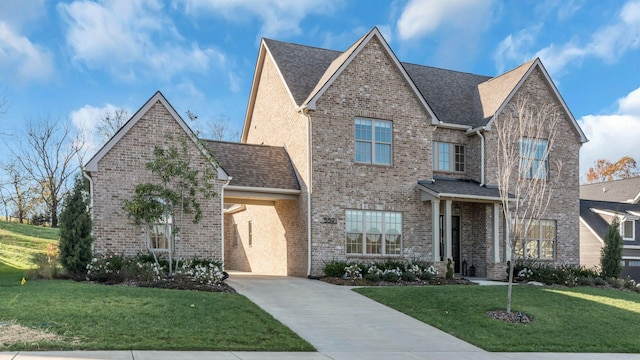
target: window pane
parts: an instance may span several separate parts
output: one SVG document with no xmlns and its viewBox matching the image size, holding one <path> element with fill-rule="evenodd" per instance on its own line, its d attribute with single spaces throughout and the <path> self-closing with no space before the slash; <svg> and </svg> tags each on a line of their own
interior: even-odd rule
<svg viewBox="0 0 640 360">
<path fill-rule="evenodd" d="M 362 221 L 363 217 L 362 211 L 348 210 L 346 212 L 346 228 L 348 233 L 363 233 Z"/>
<path fill-rule="evenodd" d="M 391 145 L 387 144 L 376 144 L 375 147 L 375 164 L 390 165 L 391 163 Z"/>
<path fill-rule="evenodd" d="M 392 123 L 389 121 L 375 121 L 375 141 L 377 142 L 392 143 Z"/>
<path fill-rule="evenodd" d="M 383 213 L 381 212 L 367 211 L 365 214 L 365 220 L 366 224 L 365 228 L 367 233 L 378 234 L 382 234 L 382 223 Z"/>
<path fill-rule="evenodd" d="M 524 240 L 522 239 L 518 241 L 517 241 L 515 245 L 515 249 L 514 250 L 516 259 L 517 258 L 522 258 L 523 256 L 523 246 Z"/>
<path fill-rule="evenodd" d="M 381 234 L 367 234 L 366 239 L 367 240 L 366 247 L 366 254 L 381 254 L 382 252 L 382 244 L 381 240 L 382 236 Z"/>
<path fill-rule="evenodd" d="M 362 234 L 360 233 L 347 233 L 346 252 L 348 254 L 362 254 Z"/>
<path fill-rule="evenodd" d="M 371 122 L 370 120 L 362 119 L 357 119 L 355 120 L 356 132 L 356 140 L 360 140 L 371 141 L 372 139 L 372 127 Z"/>
<path fill-rule="evenodd" d="M 400 255 L 401 247 L 401 235 L 395 235 L 387 234 L 385 237 L 385 246 L 386 254 L 389 255 Z"/>
<path fill-rule="evenodd" d="M 537 258 L 539 257 L 538 248 L 538 241 L 534 240 L 527 240 L 526 245 L 527 249 L 526 250 L 527 255 L 525 256 L 528 258 Z"/>
<path fill-rule="evenodd" d="M 450 153 L 449 148 L 450 150 L 450 144 L 444 143 L 438 143 L 438 170 L 447 171 L 451 170 L 450 169 Z"/>
<path fill-rule="evenodd" d="M 542 243 L 541 254 L 541 258 L 544 259 L 553 259 L 553 241 L 551 240 L 543 240 Z"/>
<path fill-rule="evenodd" d="M 461 145 L 455 145 L 455 171 L 462 172 L 466 171 L 465 170 L 465 147 Z"/>
<path fill-rule="evenodd" d="M 371 163 L 371 143 L 357 141 L 356 144 L 356 162 L 367 163 Z"/>
<path fill-rule="evenodd" d="M 625 221 L 621 224 L 622 228 L 623 238 L 627 239 L 631 239 L 634 238 L 633 229 L 633 221 L 629 220 L 628 220 L 626 221 Z"/>
</svg>

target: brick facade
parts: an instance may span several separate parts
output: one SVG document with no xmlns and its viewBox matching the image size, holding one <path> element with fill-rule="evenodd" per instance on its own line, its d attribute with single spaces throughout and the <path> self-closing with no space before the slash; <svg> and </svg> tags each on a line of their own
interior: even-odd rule
<svg viewBox="0 0 640 360">
<path fill-rule="evenodd" d="M 123 209 L 124 202 L 132 197 L 136 185 L 145 182 L 159 182 L 152 173 L 145 168 L 145 164 L 154 159 L 153 147 L 173 144 L 180 150 L 179 136 L 188 136 L 159 100 L 137 122 L 98 162 L 98 171 L 90 173 L 93 187 L 93 215 L 94 249 L 97 253 L 113 252 L 130 256 L 147 252 L 147 241 L 145 233 L 140 226 L 136 226 Z M 221 227 L 221 210 L 219 197 L 209 200 L 202 198 L 198 199 L 202 205 L 202 219 L 199 224 L 193 224 L 187 214 L 180 226 L 180 233 L 182 240 L 182 254 L 186 257 L 194 257 L 222 260 Z M 192 141 L 187 139 L 190 155 L 194 165 L 203 168 L 211 165 Z M 218 195 L 223 181 L 214 180 L 214 189 Z M 167 140 L 165 134 L 171 134 L 174 140 Z M 181 214 L 175 214 L 175 220 L 179 219 Z"/>
</svg>

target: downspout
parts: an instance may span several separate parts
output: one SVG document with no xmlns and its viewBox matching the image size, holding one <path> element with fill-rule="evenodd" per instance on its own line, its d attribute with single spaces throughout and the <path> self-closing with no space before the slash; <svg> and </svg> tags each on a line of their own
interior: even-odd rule
<svg viewBox="0 0 640 360">
<path fill-rule="evenodd" d="M 312 237 L 311 226 L 312 222 L 311 211 L 312 169 L 312 162 L 311 129 L 311 115 L 305 111 L 308 121 L 307 137 L 308 163 L 308 169 L 307 192 L 307 213 L 308 217 L 307 221 L 308 251 L 308 265 L 307 276 L 310 277 L 311 275 L 312 261 Z"/>
<path fill-rule="evenodd" d="M 480 127 L 479 129 L 474 132 L 480 137 L 481 141 L 481 182 L 478 186 L 485 186 L 485 139 L 481 132 L 481 131 L 485 129 L 484 127 Z"/>
<path fill-rule="evenodd" d="M 84 177 L 88 180 L 89 184 L 89 195 L 90 199 L 89 200 L 89 204 L 91 223 L 91 232 L 90 232 L 92 240 L 91 243 L 91 251 L 93 254 L 94 250 L 94 244 L 93 237 L 94 233 L 93 226 L 94 215 L 93 206 L 93 185 L 92 178 L 88 175 L 84 169 L 81 169 L 82 173 Z"/>
<path fill-rule="evenodd" d="M 225 216 L 224 199 L 224 191 L 225 189 L 233 178 L 229 176 L 225 183 L 222 185 L 220 194 L 221 200 L 221 244 L 222 254 L 221 252 L 222 266 L 222 271 L 226 270 L 225 269 L 225 221 L 224 214 Z"/>
</svg>

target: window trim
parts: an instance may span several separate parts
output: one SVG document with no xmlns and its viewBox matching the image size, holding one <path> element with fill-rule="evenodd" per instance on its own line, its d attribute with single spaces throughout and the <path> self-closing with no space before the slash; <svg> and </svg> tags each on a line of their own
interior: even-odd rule
<svg viewBox="0 0 640 360">
<path fill-rule="evenodd" d="M 433 161 L 432 163 L 433 171 L 445 172 L 462 173 L 466 173 L 467 163 L 467 158 L 466 145 L 462 144 L 446 142 L 442 141 L 433 141 L 432 151 L 433 153 Z M 440 169 L 440 163 L 441 159 L 440 156 L 441 152 L 439 146 L 441 145 L 447 145 L 449 149 L 448 150 L 448 159 L 449 169 Z M 462 155 L 462 170 L 458 170 L 458 164 L 459 166 L 458 157 Z M 462 148 L 462 154 L 460 154 L 457 150 Z"/>
<path fill-rule="evenodd" d="M 354 140 L 355 144 L 354 161 L 357 164 L 365 164 L 383 166 L 393 166 L 393 121 L 389 120 L 378 119 L 359 117 L 355 117 L 353 122 L 354 126 Z M 390 125 L 390 142 L 376 140 L 376 123 L 382 123 Z M 357 128 L 359 120 L 369 122 L 370 124 L 371 138 L 370 140 L 358 138 L 358 130 Z M 389 150 L 388 163 L 376 162 L 376 145 L 382 145 L 389 145 Z M 366 143 L 370 144 L 370 150 L 368 155 L 370 160 L 368 161 L 358 161 L 358 143 Z"/>
<path fill-rule="evenodd" d="M 517 248 L 519 244 L 520 246 L 522 254 L 515 253 L 516 255 L 523 259 L 533 259 L 547 261 L 551 261 L 556 259 L 557 255 L 557 220 L 549 219 L 540 219 L 536 220 L 532 219 L 523 219 L 520 221 L 530 221 L 535 223 L 538 228 L 538 238 L 534 239 L 528 239 L 529 234 L 525 234 L 518 242 L 515 246 Z M 542 242 L 551 240 L 543 238 L 542 226 L 543 222 L 552 222 L 554 231 L 552 242 L 552 257 L 542 257 Z M 527 256 L 527 244 L 530 242 L 537 242 L 537 257 L 531 257 Z M 516 230 L 515 225 L 512 220 L 512 226 L 513 230 Z M 531 226 L 528 230 L 531 231 Z"/>
<path fill-rule="evenodd" d="M 519 163 L 520 175 L 525 178 L 530 179 L 538 179 L 547 180 L 549 173 L 549 148 L 548 139 L 527 137 L 521 137 L 519 140 L 519 153 L 520 159 Z M 544 144 L 543 154 L 543 158 L 536 158 L 537 151 L 532 151 L 537 149 L 539 145 L 537 144 Z M 543 163 L 544 168 L 543 172 L 538 170 L 534 173 L 534 168 L 539 169 L 539 163 Z M 524 154 L 523 149 L 523 145 L 531 151 L 528 154 Z M 522 164 L 528 161 L 531 161 L 531 165 L 524 168 Z M 530 141 L 531 145 L 524 145 L 525 141 Z M 537 163 L 538 167 L 535 167 Z"/>
<path fill-rule="evenodd" d="M 624 241 L 635 241 L 635 220 L 631 219 L 622 219 L 620 222 L 620 232 L 622 237 Z M 631 231 L 631 237 L 625 237 L 624 230 L 625 230 L 625 226 L 623 225 L 627 222 L 631 222 L 632 226 Z"/>
<path fill-rule="evenodd" d="M 403 229 L 403 223 L 404 217 L 402 212 L 396 211 L 361 210 L 361 209 L 345 209 L 345 216 L 344 236 L 345 242 L 345 254 L 348 256 L 373 256 L 396 257 L 402 256 L 403 252 L 403 244 L 404 240 Z M 367 253 L 367 212 L 381 214 L 382 221 L 379 235 L 381 243 L 380 245 L 381 249 L 380 253 Z M 353 212 L 357 214 L 361 217 L 361 232 L 357 233 L 353 232 L 349 232 L 347 218 L 349 212 Z M 387 231 L 387 214 L 393 214 L 399 216 L 399 234 L 389 234 Z M 387 235 L 400 235 L 398 253 L 389 254 L 387 250 Z M 361 249 L 361 253 L 349 252 L 349 234 L 358 234 L 358 238 L 360 242 L 359 246 Z"/>
</svg>

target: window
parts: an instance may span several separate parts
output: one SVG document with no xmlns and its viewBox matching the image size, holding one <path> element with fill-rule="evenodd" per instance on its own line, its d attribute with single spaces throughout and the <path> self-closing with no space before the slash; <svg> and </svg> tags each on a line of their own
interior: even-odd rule
<svg viewBox="0 0 640 360">
<path fill-rule="evenodd" d="M 390 121 L 355 118 L 356 162 L 361 163 L 384 165 L 391 165 L 392 157 L 392 122 Z"/>
<path fill-rule="evenodd" d="M 171 215 L 167 215 L 157 223 L 152 225 L 150 233 L 150 248 L 153 250 L 169 250 L 171 246 L 172 232 L 172 221 L 173 219 Z"/>
<path fill-rule="evenodd" d="M 626 220 L 621 222 L 620 227 L 621 234 L 623 238 L 623 240 L 630 241 L 634 241 L 635 237 L 634 235 L 635 233 L 635 221 L 633 220 Z"/>
<path fill-rule="evenodd" d="M 346 253 L 354 255 L 400 255 L 402 246 L 402 214 L 398 212 L 368 211 L 355 210 L 346 210 Z"/>
<path fill-rule="evenodd" d="M 513 227 L 517 233 L 518 241 L 515 245 L 515 250 L 516 256 L 522 258 L 545 259 L 553 259 L 554 255 L 556 234 L 556 222 L 552 220 L 524 220 L 530 222 L 529 230 L 525 236 L 524 232 L 525 224 L 523 223 L 518 226 Z"/>
<path fill-rule="evenodd" d="M 548 146 L 548 141 L 543 139 L 522 138 L 520 141 L 520 172 L 522 177 L 534 179 L 547 179 Z"/>
<path fill-rule="evenodd" d="M 433 142 L 433 168 L 437 171 L 446 171 L 465 172 L 465 146 L 442 142 Z"/>
</svg>

